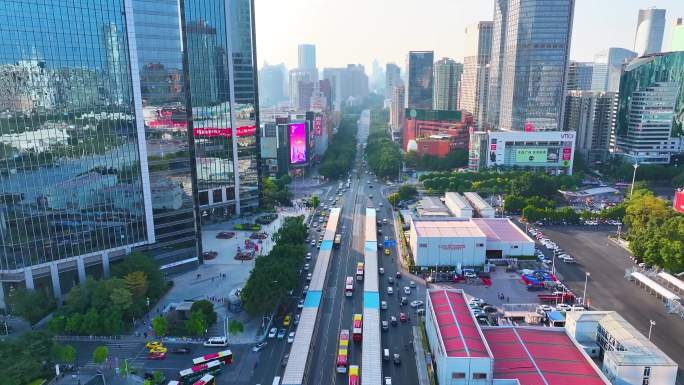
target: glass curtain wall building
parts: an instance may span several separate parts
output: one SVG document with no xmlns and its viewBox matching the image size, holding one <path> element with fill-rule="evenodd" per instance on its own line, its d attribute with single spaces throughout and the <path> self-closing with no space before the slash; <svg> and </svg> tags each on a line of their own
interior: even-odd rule
<svg viewBox="0 0 684 385">
<path fill-rule="evenodd" d="M 499 128 L 506 130 L 523 130 L 526 124 L 532 124 L 537 131 L 559 130 L 562 121 L 566 75 L 571 37 L 574 8 L 574 0 L 526 0 L 512 1 L 508 0 L 506 16 L 506 32 L 501 75 L 499 111 Z"/>
<path fill-rule="evenodd" d="M 434 55 L 433 51 L 410 51 L 407 58 L 407 73 L 408 83 L 406 93 L 406 108 L 432 109 L 433 91 L 433 69 Z"/>
<path fill-rule="evenodd" d="M 4 297 L 16 287 L 40 288 L 58 297 L 88 277 L 108 277 L 110 261 L 120 259 L 133 250 L 147 251 L 166 267 L 197 261 L 201 253 L 200 221 L 222 220 L 230 215 L 255 208 L 259 202 L 258 141 L 256 134 L 256 85 L 253 19 L 253 8 L 251 0 L 211 1 L 155 0 L 77 0 L 51 3 L 39 0 L 0 1 L 0 132 L 0 307 L 4 307 Z"/>
</svg>

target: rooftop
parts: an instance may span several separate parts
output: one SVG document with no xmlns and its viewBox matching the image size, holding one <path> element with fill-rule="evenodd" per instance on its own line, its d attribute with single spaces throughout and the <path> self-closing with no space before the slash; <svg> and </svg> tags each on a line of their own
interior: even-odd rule
<svg viewBox="0 0 684 385">
<path fill-rule="evenodd" d="M 416 206 L 416 210 L 419 216 L 446 216 L 450 215 L 448 209 L 444 205 L 441 200 L 437 197 L 428 196 L 421 198 Z"/>
<path fill-rule="evenodd" d="M 520 385 L 564 385 L 571 384 L 594 385 L 604 385 L 609 383 L 600 373 L 597 367 L 583 354 L 566 333 L 564 329 L 557 328 L 541 327 L 528 328 L 524 327 L 493 327 L 482 330 L 494 357 L 494 379 L 516 379 Z"/>
<path fill-rule="evenodd" d="M 480 209 L 493 209 L 490 204 L 489 204 L 478 194 L 474 192 L 464 192 L 464 197 L 474 206 Z"/>
<path fill-rule="evenodd" d="M 445 290 L 429 291 L 431 305 L 437 321 L 440 337 L 448 357 L 491 357 L 490 352 L 478 326 L 473 316 L 469 310 L 463 291 Z"/>
<path fill-rule="evenodd" d="M 423 237 L 486 237 L 485 233 L 472 221 L 468 219 L 460 219 L 451 218 L 443 220 L 436 219 L 430 220 L 414 220 L 413 225 L 418 236 Z"/>
<path fill-rule="evenodd" d="M 486 235 L 488 241 L 517 242 L 535 242 L 519 228 L 507 218 L 472 218 L 473 223 Z"/>
<path fill-rule="evenodd" d="M 455 205 L 461 209 L 468 209 L 472 210 L 472 208 L 469 203 L 465 200 L 465 198 L 456 192 L 446 192 L 445 195 L 445 199 L 450 201 L 454 203 Z"/>
<path fill-rule="evenodd" d="M 611 194 L 618 194 L 620 190 L 610 187 L 597 187 L 595 188 L 591 188 L 574 192 L 572 191 L 558 191 L 565 196 L 572 198 L 586 198 L 593 197 L 598 195 Z"/>
</svg>

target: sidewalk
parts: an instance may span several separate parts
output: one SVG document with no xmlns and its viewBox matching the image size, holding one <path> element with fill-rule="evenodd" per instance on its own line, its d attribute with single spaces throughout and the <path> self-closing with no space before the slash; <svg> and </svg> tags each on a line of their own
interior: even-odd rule
<svg viewBox="0 0 684 385">
<path fill-rule="evenodd" d="M 225 335 L 224 327 L 226 320 L 236 319 L 243 323 L 244 332 L 239 335 L 229 337 L 232 343 L 241 344 L 247 344 L 255 342 L 257 338 L 256 334 L 261 325 L 261 319 L 252 319 L 244 311 L 236 314 L 227 310 L 227 298 L 232 291 L 243 287 L 250 275 L 255 263 L 255 259 L 248 261 L 234 259 L 239 245 L 244 250 L 244 241 L 249 238 L 252 231 L 239 231 L 233 230 L 233 225 L 240 222 L 253 221 L 255 217 L 241 217 L 222 223 L 203 226 L 202 233 L 203 250 L 208 251 L 214 251 L 218 253 L 216 258 L 206 261 L 196 269 L 173 277 L 174 285 L 171 289 L 148 314 L 142 322 L 137 322 L 135 331 L 140 335 L 146 332 L 149 336 L 154 334 L 150 325 L 150 320 L 159 314 L 168 306 L 173 303 L 206 299 L 212 301 L 217 315 L 217 324 L 208 330 L 208 336 Z M 278 217 L 274 222 L 263 226 L 261 232 L 268 233 L 268 238 L 258 243 L 259 249 L 256 255 L 266 255 L 274 246 L 271 237 L 281 226 L 284 217 L 304 215 L 306 220 L 309 215 L 309 210 L 305 208 L 286 207 L 279 210 Z M 236 235 L 231 239 L 216 239 L 217 234 L 222 231 L 233 231 Z"/>
</svg>

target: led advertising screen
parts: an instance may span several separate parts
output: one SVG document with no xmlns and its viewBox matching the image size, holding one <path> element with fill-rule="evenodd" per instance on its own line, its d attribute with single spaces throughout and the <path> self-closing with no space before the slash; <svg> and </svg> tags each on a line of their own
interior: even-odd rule
<svg viewBox="0 0 684 385">
<path fill-rule="evenodd" d="M 548 152 L 546 148 L 521 148 L 516 150 L 515 155 L 515 159 L 516 163 L 546 163 L 548 159 Z M 556 155 L 557 158 L 557 152 Z"/>
<path fill-rule="evenodd" d="M 290 164 L 298 164 L 307 162 L 306 127 L 305 123 L 293 123 L 288 125 L 290 146 Z"/>
</svg>

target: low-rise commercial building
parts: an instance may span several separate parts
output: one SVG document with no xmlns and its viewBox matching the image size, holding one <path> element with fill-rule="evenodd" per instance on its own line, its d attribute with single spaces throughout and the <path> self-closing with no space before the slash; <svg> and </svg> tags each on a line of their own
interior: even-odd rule
<svg viewBox="0 0 684 385">
<path fill-rule="evenodd" d="M 466 199 L 458 193 L 454 192 L 446 192 L 445 195 L 445 203 L 453 215 L 459 218 L 472 218 L 473 214 L 473 209 Z"/>
<path fill-rule="evenodd" d="M 450 214 L 447 208 L 438 197 L 431 196 L 427 196 L 420 199 L 416 206 L 416 212 L 419 217 L 449 217 Z"/>
<path fill-rule="evenodd" d="M 426 109 L 406 108 L 403 126 L 403 136 L 402 149 L 407 150 L 409 142 L 417 140 L 421 138 L 428 138 L 434 135 L 445 136 L 449 136 L 452 148 L 468 149 L 469 130 L 472 125 L 472 114 L 462 111 L 441 111 Z"/>
<path fill-rule="evenodd" d="M 678 366 L 675 362 L 617 313 L 613 311 L 587 311 L 583 312 L 567 312 L 565 328 L 569 335 L 589 352 L 596 352 L 596 356 L 603 357 L 602 368 L 604 374 L 613 384 L 630 385 L 656 384 L 661 385 L 674 385 L 676 381 Z"/>
<path fill-rule="evenodd" d="M 447 266 L 455 267 L 459 270 L 464 267 L 483 266 L 487 257 L 496 258 L 534 255 L 534 241 L 530 238 L 507 218 L 452 218 L 416 217 L 411 219 L 409 238 L 410 249 L 416 266 L 424 267 Z"/>
<path fill-rule="evenodd" d="M 538 327 L 515 327 L 511 326 L 491 327 L 480 327 L 469 307 L 463 290 L 429 290 L 426 300 L 425 328 L 430 349 L 434 358 L 436 376 L 439 384 L 462 385 L 565 385 L 569 384 L 586 385 L 609 385 L 609 381 L 576 341 L 562 328 Z"/>
<path fill-rule="evenodd" d="M 464 197 L 470 204 L 475 210 L 478 216 L 484 218 L 493 218 L 496 216 L 496 212 L 494 208 L 490 205 L 481 197 L 477 193 L 473 192 L 465 192 Z"/>
<path fill-rule="evenodd" d="M 573 166 L 576 133 L 572 131 L 533 131 L 534 127 L 529 126 L 529 131 L 475 131 L 470 134 L 469 155 L 469 169 L 473 172 L 492 168 L 499 169 L 525 169 L 550 173 L 556 175 L 571 175 Z"/>
</svg>

